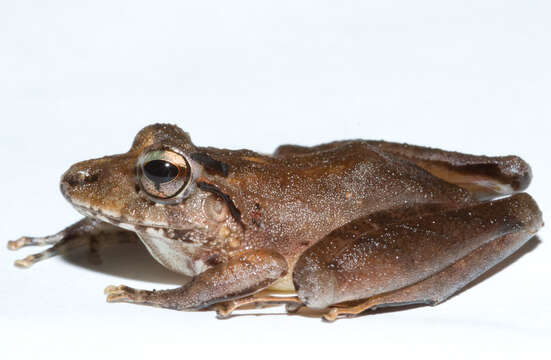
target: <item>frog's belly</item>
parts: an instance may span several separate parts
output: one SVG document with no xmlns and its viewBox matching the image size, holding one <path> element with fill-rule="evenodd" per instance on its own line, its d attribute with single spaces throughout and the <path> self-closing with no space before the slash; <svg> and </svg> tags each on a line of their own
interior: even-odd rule
<svg viewBox="0 0 551 360">
<path fill-rule="evenodd" d="M 287 275 L 282 278 L 278 280 L 270 286 L 269 285 L 268 290 L 281 291 L 286 291 L 294 292 L 295 290 L 294 285 L 292 279 L 292 273 L 288 273 Z"/>
<path fill-rule="evenodd" d="M 161 237 L 145 233 L 138 233 L 138 235 L 154 259 L 167 268 L 173 271 L 184 274 L 188 276 L 194 276 L 210 268 L 199 256 L 200 247 L 195 245 Z M 269 287 L 268 290 L 281 291 L 295 291 L 292 279 L 292 270 L 286 276 L 278 280 Z M 297 259 L 293 259 L 293 263 L 290 267 L 291 269 Z"/>
<path fill-rule="evenodd" d="M 281 291 L 290 292 L 295 292 L 295 290 L 292 276 L 293 274 L 293 270 L 295 265 L 298 260 L 299 256 L 286 257 L 289 267 L 288 273 L 282 278 L 273 283 L 267 290 Z"/>
<path fill-rule="evenodd" d="M 194 276 L 206 270 L 208 267 L 202 260 L 198 258 L 199 247 L 195 245 L 142 233 L 138 233 L 138 235 L 154 259 L 167 268 L 173 271 L 184 274 L 188 276 Z"/>
</svg>

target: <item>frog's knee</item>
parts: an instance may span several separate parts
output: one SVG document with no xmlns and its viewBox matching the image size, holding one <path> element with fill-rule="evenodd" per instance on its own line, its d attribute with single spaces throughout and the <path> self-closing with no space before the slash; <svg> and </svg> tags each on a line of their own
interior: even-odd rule
<svg viewBox="0 0 551 360">
<path fill-rule="evenodd" d="M 542 213 L 534 199 L 528 193 L 519 193 L 508 198 L 501 200 L 507 204 L 510 215 L 517 220 L 520 225 L 529 232 L 535 234 L 543 225 Z"/>
<path fill-rule="evenodd" d="M 328 266 L 307 256 L 303 256 L 298 261 L 293 272 L 293 281 L 295 289 L 300 300 L 307 306 L 311 308 L 320 309 L 324 308 L 335 303 L 335 293 L 337 289 L 337 281 L 335 272 L 331 270 Z"/>
</svg>

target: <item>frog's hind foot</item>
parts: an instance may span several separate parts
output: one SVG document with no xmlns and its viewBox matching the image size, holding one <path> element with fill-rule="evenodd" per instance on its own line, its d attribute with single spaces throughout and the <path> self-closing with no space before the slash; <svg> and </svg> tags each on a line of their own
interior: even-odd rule
<svg viewBox="0 0 551 360">
<path fill-rule="evenodd" d="M 367 301 L 355 306 L 347 307 L 335 306 L 329 307 L 327 312 L 322 315 L 322 320 L 329 322 L 333 322 L 342 317 L 353 317 L 362 313 L 365 311 L 370 309 L 374 307 L 373 301 L 369 300 Z"/>
<path fill-rule="evenodd" d="M 266 305 L 286 305 L 287 312 L 296 312 L 303 304 L 296 296 L 284 297 L 282 296 L 255 295 L 219 303 L 213 306 L 219 319 L 225 319 L 230 317 L 234 311 L 244 306 L 253 304 L 257 307 L 262 307 Z M 289 311 L 289 309 L 293 310 L 295 311 Z"/>
<path fill-rule="evenodd" d="M 418 305 L 436 305 L 437 303 L 432 300 L 410 300 L 402 303 L 398 302 L 393 302 L 393 299 L 389 299 L 387 295 L 383 294 L 384 295 L 373 297 L 352 306 L 336 305 L 329 307 L 327 312 L 321 316 L 323 320 L 329 322 L 333 322 L 340 318 L 351 318 L 359 315 L 368 310 L 376 310 L 385 307 L 404 307 Z"/>
<path fill-rule="evenodd" d="M 291 302 L 286 304 L 285 305 L 285 309 L 287 312 L 288 313 L 293 314 L 298 312 L 301 308 L 305 307 L 304 303 L 300 302 L 294 303 L 296 302 Z"/>
<path fill-rule="evenodd" d="M 446 181 L 457 185 L 467 190 L 476 198 L 480 200 L 487 200 L 520 192 L 526 189 L 532 180 L 532 172 L 530 166 L 523 160 L 516 156 L 510 156 L 492 157 L 471 155 L 412 145 L 393 143 L 381 141 L 367 141 L 372 145 L 384 151 L 414 163 L 433 175 Z"/>
<path fill-rule="evenodd" d="M 330 306 L 323 318 L 332 322 L 341 316 L 354 316 L 370 309 L 393 306 L 398 307 L 423 304 L 434 305 L 441 303 L 516 251 L 535 235 L 543 224 L 542 214 L 534 200 L 528 194 L 522 193 L 502 199 L 434 215 L 428 215 L 397 223 L 378 223 L 379 229 L 371 230 L 367 227 L 362 238 L 349 230 L 335 233 L 318 243 L 298 261 L 295 267 L 294 278 L 299 297 L 310 307 L 323 308 Z M 385 265 L 381 269 L 387 271 L 392 261 L 398 261 L 403 258 L 417 260 L 424 254 L 416 253 L 417 257 L 402 253 L 398 256 L 363 257 L 349 256 L 348 248 L 354 250 L 374 244 L 370 249 L 376 248 L 382 237 L 424 246 L 431 251 L 425 253 L 427 266 L 436 262 L 445 251 L 455 251 L 453 246 L 469 246 L 471 250 L 449 260 L 438 272 L 423 273 L 422 279 L 417 278 L 403 286 L 373 295 L 364 289 L 376 285 L 377 278 L 365 276 L 378 269 L 366 266 L 378 262 Z M 333 249 L 340 245 L 340 254 L 346 254 L 336 260 L 334 256 L 325 257 L 329 246 Z M 413 260 L 405 263 L 410 273 L 414 273 Z M 349 292 L 348 296 L 339 298 L 335 294 L 346 294 L 345 290 Z M 407 276 L 402 271 L 399 276 Z M 447 245 L 443 245 L 445 241 L 450 241 Z"/>
</svg>

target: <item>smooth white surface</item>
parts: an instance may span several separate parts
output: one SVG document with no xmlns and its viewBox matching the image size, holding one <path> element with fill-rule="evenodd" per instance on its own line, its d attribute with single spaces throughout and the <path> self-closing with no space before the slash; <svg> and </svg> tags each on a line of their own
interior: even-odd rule
<svg viewBox="0 0 551 360">
<path fill-rule="evenodd" d="M 271 2 L 247 1 L 1 1 L 0 5 L 0 140 L 2 196 L 0 238 L 3 242 L 24 235 L 51 234 L 79 218 L 58 192 L 58 178 L 75 161 L 126 151 L 138 129 L 155 121 L 177 123 L 191 134 L 197 144 L 232 148 L 245 147 L 270 153 L 279 143 L 315 144 L 336 139 L 357 138 L 385 139 L 486 155 L 519 154 L 533 166 L 534 178 L 530 190 L 546 216 L 551 213 L 550 196 L 549 136 L 551 129 L 551 7 L 548 1 L 277 1 Z M 551 334 L 550 239 L 548 227 L 541 231 L 539 245 L 493 276 L 440 306 L 377 314 L 327 325 L 316 319 L 284 316 L 246 316 L 220 321 L 211 312 L 185 313 L 124 304 L 105 304 L 102 292 L 105 285 L 122 283 L 142 288 L 174 287 L 180 280 L 156 265 L 144 251 L 121 248 L 105 256 L 103 266 L 90 265 L 84 256 L 74 260 L 55 257 L 25 271 L 12 266 L 13 261 L 37 250 L 0 251 L 0 351 L 3 359 L 185 358 L 281 357 L 306 358 L 504 358 L 549 359 Z"/>
</svg>

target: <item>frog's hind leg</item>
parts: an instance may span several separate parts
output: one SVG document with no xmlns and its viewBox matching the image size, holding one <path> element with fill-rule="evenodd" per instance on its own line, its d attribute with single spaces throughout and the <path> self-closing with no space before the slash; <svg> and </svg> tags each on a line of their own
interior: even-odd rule
<svg viewBox="0 0 551 360">
<path fill-rule="evenodd" d="M 466 189 L 480 199 L 488 199 L 523 191 L 528 187 L 532 177 L 531 167 L 518 156 L 511 156 L 493 157 L 472 155 L 418 146 L 380 141 L 367 141 L 372 145 L 383 151 L 410 161 L 437 177 Z"/>
<path fill-rule="evenodd" d="M 88 245 L 90 249 L 90 256 L 93 261 L 97 254 L 98 247 L 100 242 L 115 240 L 119 242 L 125 242 L 132 241 L 137 239 L 136 235 L 132 232 L 117 227 L 104 222 L 89 218 L 85 218 L 80 221 L 53 235 L 42 237 L 29 237 L 25 236 L 13 241 L 8 241 L 8 248 L 11 250 L 17 250 L 23 247 L 30 246 L 37 246 L 54 245 L 49 248 L 41 252 L 30 255 L 22 259 L 14 261 L 16 266 L 27 268 L 31 266 L 37 262 L 68 251 L 72 249 Z"/>
<path fill-rule="evenodd" d="M 434 275 L 413 285 L 383 294 L 374 296 L 358 304 L 349 307 L 335 306 L 330 308 L 323 318 L 328 321 L 334 321 L 340 316 L 352 316 L 357 315 L 369 309 L 373 310 L 383 307 L 411 305 L 419 304 L 430 305 L 436 305 L 444 301 L 455 293 L 514 252 L 524 243 L 525 236 L 521 233 L 513 233 L 501 237 L 482 246 L 449 267 Z"/>
<path fill-rule="evenodd" d="M 254 304 L 257 306 L 272 305 L 285 305 L 289 308 L 298 307 L 302 306 L 303 304 L 297 296 L 275 296 L 264 293 L 260 293 L 254 295 L 229 301 L 216 304 L 214 307 L 219 318 L 227 318 L 231 316 L 234 311 L 244 306 Z"/>
<path fill-rule="evenodd" d="M 300 257 L 294 269 L 293 278 L 299 299 L 309 307 L 318 308 L 332 307 L 324 318 L 331 321 L 342 315 L 354 315 L 370 308 L 414 304 L 438 304 L 517 250 L 543 226 L 541 213 L 532 198 L 524 192 L 504 199 L 474 205 L 461 209 L 403 219 L 402 220 L 373 216 L 361 218 L 336 230 L 314 245 Z M 352 305 L 345 302 L 366 300 Z"/>
</svg>

